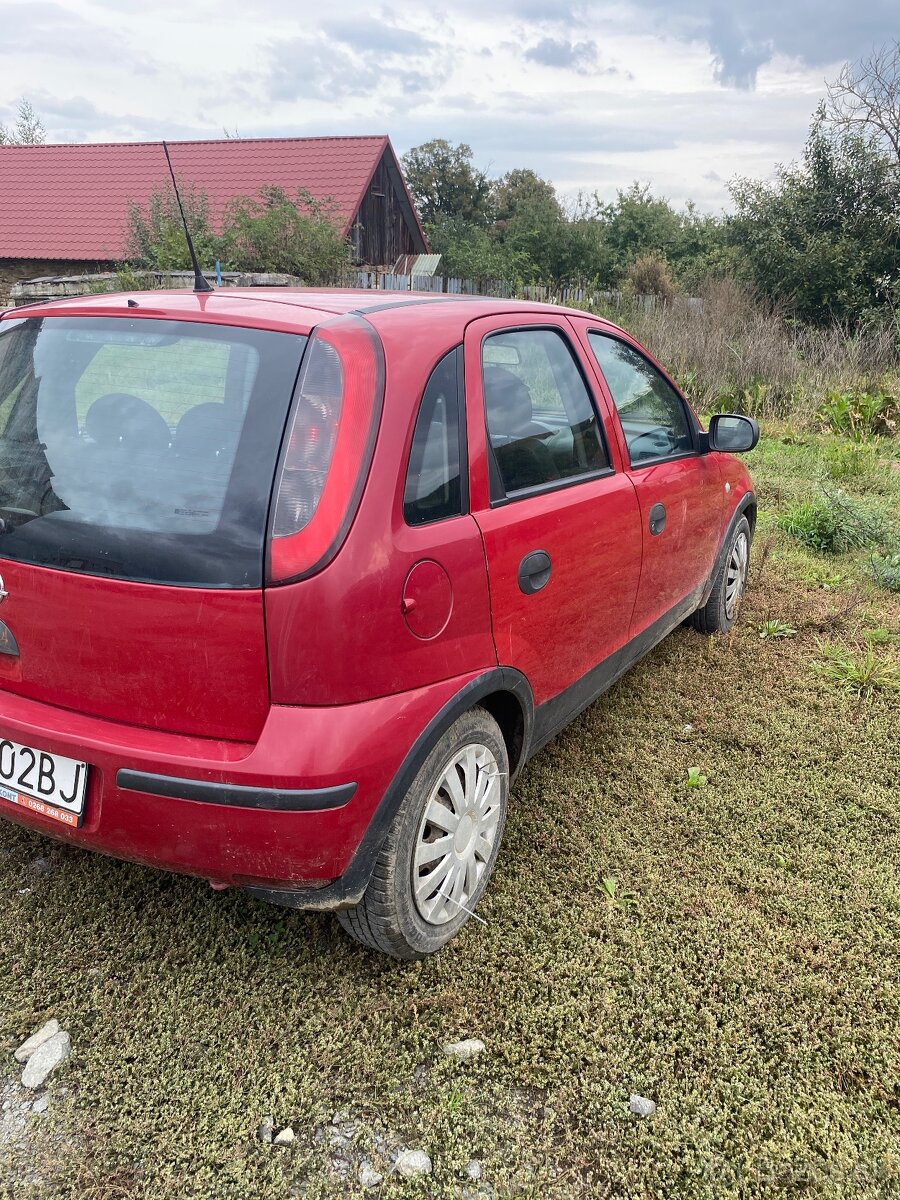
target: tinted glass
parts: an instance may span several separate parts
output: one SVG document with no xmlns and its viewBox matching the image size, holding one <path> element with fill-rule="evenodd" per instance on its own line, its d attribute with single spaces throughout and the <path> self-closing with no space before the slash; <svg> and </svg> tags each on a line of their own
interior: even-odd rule
<svg viewBox="0 0 900 1200">
<path fill-rule="evenodd" d="M 590 332 L 589 341 L 615 403 L 624 432 L 632 465 L 692 452 L 694 448 L 691 428 L 685 406 L 678 394 L 664 377 L 643 355 L 619 340 L 596 332 Z"/>
<path fill-rule="evenodd" d="M 0 322 L 0 556 L 80 572 L 140 580 L 214 586 L 261 586 L 266 514 L 280 441 L 305 338 L 284 334 L 169 321 L 54 317 Z"/>
<path fill-rule="evenodd" d="M 414 433 L 404 495 L 404 516 L 409 525 L 423 524 L 462 514 L 462 485 L 459 404 L 458 350 L 454 350 L 443 358 L 431 373 L 421 404 Z"/>
<path fill-rule="evenodd" d="M 502 488 L 506 494 L 594 473 L 609 466 L 593 405 L 585 383 L 565 338 L 551 329 L 503 331 L 486 338 L 483 347 L 483 381 L 487 428 Z"/>
</svg>

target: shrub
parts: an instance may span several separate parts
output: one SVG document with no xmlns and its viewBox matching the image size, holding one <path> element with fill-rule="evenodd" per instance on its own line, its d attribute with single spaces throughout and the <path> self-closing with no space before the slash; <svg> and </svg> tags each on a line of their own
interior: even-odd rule
<svg viewBox="0 0 900 1200">
<path fill-rule="evenodd" d="M 649 253 L 635 259 L 628 269 L 627 278 L 637 295 L 653 295 L 668 303 L 675 297 L 678 288 L 671 276 L 665 255 Z"/>
<path fill-rule="evenodd" d="M 168 186 L 153 191 L 145 210 L 130 200 L 128 206 L 128 237 L 127 260 L 133 265 L 159 271 L 188 270 L 191 266 L 183 225 L 173 187 Z M 186 217 L 200 264 L 208 268 L 221 256 L 221 240 L 211 228 L 208 194 L 180 181 L 179 186 Z"/>
<path fill-rule="evenodd" d="M 292 198 L 281 188 L 268 186 L 261 189 L 257 197 L 237 196 L 227 205 L 223 226 L 224 258 L 233 270 L 279 272 L 300 276 L 307 283 L 320 283 L 333 277 L 349 259 L 349 244 L 341 235 L 338 221 L 332 204 L 317 199 L 304 189 L 299 189 Z"/>
<path fill-rule="evenodd" d="M 780 526 L 797 540 L 813 549 L 828 553 L 839 553 L 849 550 L 870 547 L 877 544 L 883 533 L 882 519 L 836 490 L 795 506 L 779 519 Z"/>
<path fill-rule="evenodd" d="M 873 574 L 876 584 L 883 589 L 894 592 L 900 592 L 900 553 L 873 555 L 871 562 Z"/>
</svg>

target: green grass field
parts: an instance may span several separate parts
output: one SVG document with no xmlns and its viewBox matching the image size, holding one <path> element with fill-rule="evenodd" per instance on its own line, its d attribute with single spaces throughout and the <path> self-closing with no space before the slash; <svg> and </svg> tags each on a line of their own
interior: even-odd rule
<svg viewBox="0 0 900 1200">
<path fill-rule="evenodd" d="M 892 689 L 900 656 L 900 595 L 873 586 L 867 549 L 834 556 L 811 551 L 778 526 L 778 516 L 816 491 L 832 439 L 774 428 L 747 462 L 757 477 L 761 513 L 749 593 L 735 633 L 712 641 L 680 629 L 532 761 L 516 786 L 496 874 L 475 921 L 439 956 L 405 966 L 373 956 L 345 939 L 332 919 L 267 908 L 237 892 L 213 893 L 204 883 L 104 860 L 0 824 L 0 1044 L 8 1052 L 48 1017 L 57 1016 L 73 1036 L 73 1055 L 50 1082 L 50 1116 L 32 1118 L 27 1140 L 0 1149 L 0 1195 L 117 1200 L 266 1200 L 361 1196 L 355 1170 L 342 1177 L 315 1129 L 342 1109 L 359 1123 L 353 1139 L 386 1178 L 369 1196 L 620 1197 L 639 1200 L 811 1197 L 883 1200 L 900 1192 L 900 693 Z M 839 484 L 889 523 L 897 515 L 900 477 L 886 460 Z M 880 688 L 860 695 L 822 671 L 830 645 L 850 660 L 875 657 Z M 383 1149 L 399 1143 L 431 1154 L 432 1177 L 406 1181 L 388 1172 Z M 266 1114 L 298 1134 L 290 1150 L 262 1145 L 255 1129 Z M 441 1053 L 441 1043 L 472 1035 L 488 1049 L 471 1063 L 455 1064 Z M 632 1091 L 656 1101 L 657 1114 L 644 1120 L 627 1111 Z M 459 1172 L 472 1157 L 483 1163 L 482 1185 L 463 1182 Z M 761 638 L 757 626 L 768 620 L 796 632 Z M 51 859 L 52 873 L 37 877 L 28 866 L 39 855 Z M 707 778 L 700 787 L 686 785 L 691 766 Z M 7 1053 L 0 1077 L 15 1078 Z"/>
</svg>

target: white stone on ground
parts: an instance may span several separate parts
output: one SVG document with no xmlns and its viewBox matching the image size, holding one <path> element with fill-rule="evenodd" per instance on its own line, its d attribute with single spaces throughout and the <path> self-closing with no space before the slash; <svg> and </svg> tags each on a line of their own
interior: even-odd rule
<svg viewBox="0 0 900 1200">
<path fill-rule="evenodd" d="M 634 1114 L 643 1117 L 648 1117 L 653 1115 L 656 1111 L 656 1104 L 651 1100 L 636 1094 L 631 1094 L 629 1100 L 629 1111 Z"/>
<path fill-rule="evenodd" d="M 405 1178 L 423 1174 L 427 1175 L 431 1174 L 432 1168 L 431 1158 L 422 1150 L 404 1150 L 399 1155 L 396 1161 L 394 1169 Z"/>
<path fill-rule="evenodd" d="M 69 1057 L 71 1050 L 71 1041 L 68 1033 L 60 1030 L 39 1046 L 30 1056 L 25 1066 L 22 1076 L 22 1085 L 28 1088 L 35 1089 L 41 1087 L 52 1072 Z"/>
<path fill-rule="evenodd" d="M 25 1063 L 37 1048 L 61 1030 L 57 1019 L 53 1018 L 48 1021 L 36 1032 L 32 1035 L 14 1051 L 14 1058 L 21 1063 Z"/>
<path fill-rule="evenodd" d="M 479 1160 L 471 1160 L 466 1164 L 465 1171 L 466 1178 L 476 1183 L 481 1177 L 482 1173 L 482 1166 Z"/>
<path fill-rule="evenodd" d="M 273 1144 L 277 1146 L 289 1146 L 295 1141 L 295 1134 L 292 1127 L 284 1127 L 274 1138 Z"/>
<path fill-rule="evenodd" d="M 383 1181 L 383 1175 L 376 1170 L 368 1159 L 364 1159 L 359 1166 L 358 1175 L 358 1182 L 364 1188 L 372 1188 L 377 1186 Z"/>
<path fill-rule="evenodd" d="M 443 1045 L 443 1052 L 448 1056 L 461 1061 L 467 1061 L 477 1056 L 485 1050 L 485 1043 L 479 1039 L 469 1038 L 457 1042 Z"/>
</svg>

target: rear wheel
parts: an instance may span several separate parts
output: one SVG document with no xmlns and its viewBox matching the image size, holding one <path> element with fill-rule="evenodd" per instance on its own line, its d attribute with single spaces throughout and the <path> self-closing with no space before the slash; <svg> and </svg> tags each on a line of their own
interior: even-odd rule
<svg viewBox="0 0 900 1200">
<path fill-rule="evenodd" d="M 732 534 L 722 563 L 717 571 L 708 602 L 691 616 L 690 623 L 701 632 L 709 634 L 729 631 L 735 623 L 747 583 L 751 535 L 749 523 L 745 517 L 741 517 Z"/>
<path fill-rule="evenodd" d="M 465 923 L 483 893 L 496 860 L 506 816 L 510 767 L 504 739 L 494 719 L 484 709 L 476 708 L 462 715 L 443 735 L 426 760 L 398 809 L 364 896 L 356 907 L 336 914 L 343 928 L 362 944 L 401 959 L 417 959 L 434 952 L 451 939 Z"/>
</svg>

